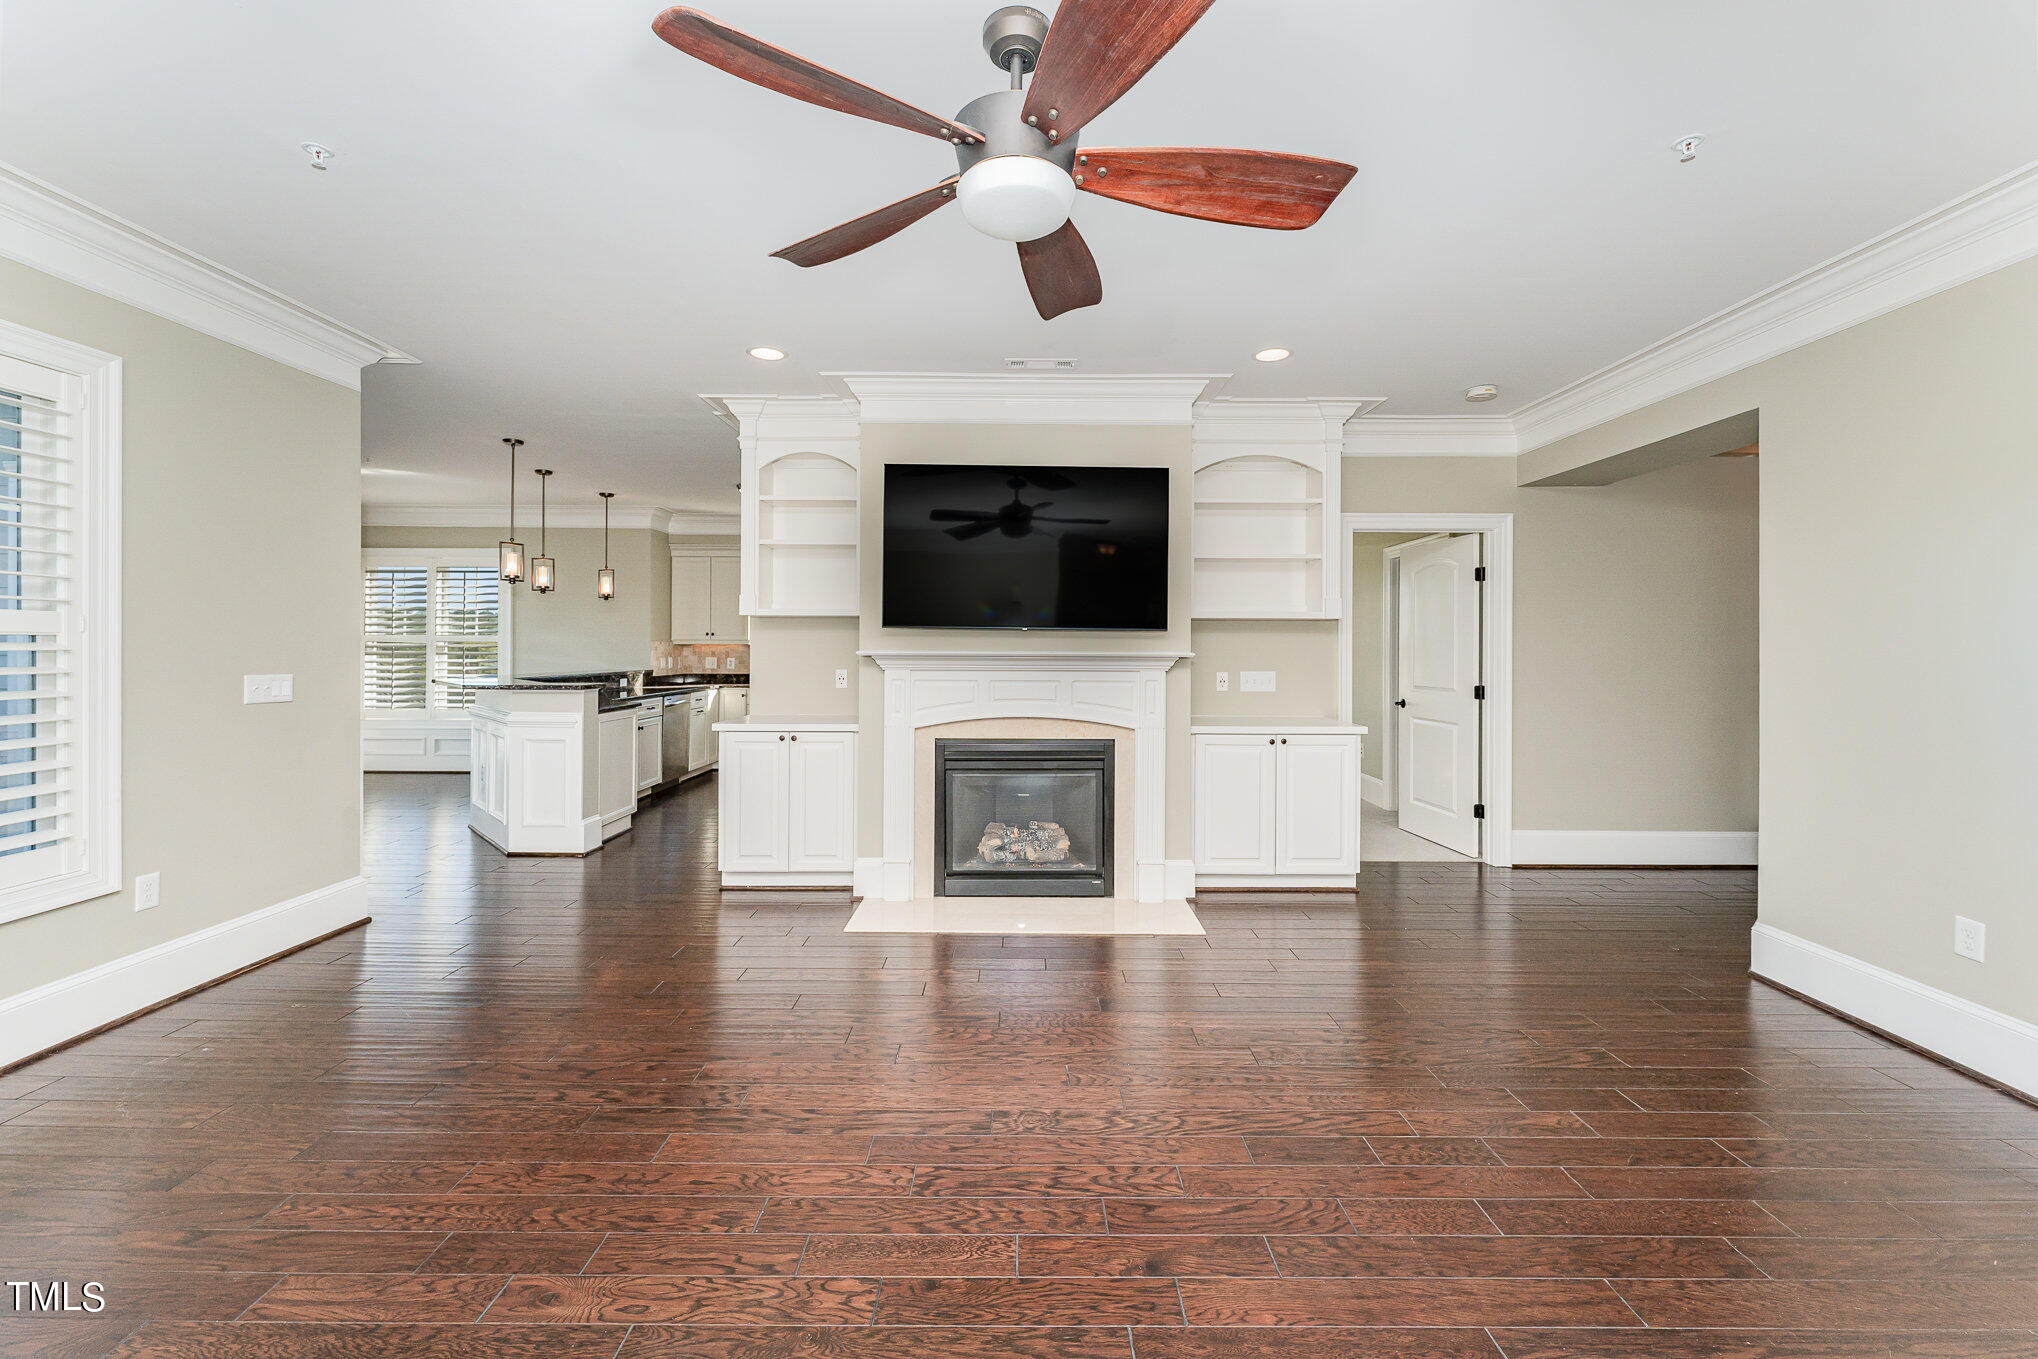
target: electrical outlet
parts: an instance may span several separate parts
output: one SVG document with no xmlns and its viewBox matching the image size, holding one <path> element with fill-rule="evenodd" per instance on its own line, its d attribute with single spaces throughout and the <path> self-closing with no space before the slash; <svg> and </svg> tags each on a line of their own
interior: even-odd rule
<svg viewBox="0 0 2038 1359">
<path fill-rule="evenodd" d="M 1242 671 L 1240 675 L 1240 687 L 1242 692 L 1271 693 L 1276 691 L 1276 672 L 1268 671 Z"/>
<path fill-rule="evenodd" d="M 1985 945 L 1985 924 L 1965 917 L 1955 916 L 1954 950 L 1958 955 L 1980 962 L 1984 961 Z"/>
<path fill-rule="evenodd" d="M 849 681 L 849 671 L 845 668 L 838 668 L 835 672 L 835 688 L 839 690 L 847 689 Z"/>
<path fill-rule="evenodd" d="M 134 910 L 138 912 L 155 908 L 161 904 L 161 884 L 159 871 L 139 876 L 135 879 Z"/>
<path fill-rule="evenodd" d="M 1215 679 L 1215 687 L 1217 692 L 1229 692 L 1229 672 L 1216 672 Z"/>
<path fill-rule="evenodd" d="M 294 676 L 286 675 L 244 675 L 244 704 L 288 703 L 294 700 Z"/>
</svg>

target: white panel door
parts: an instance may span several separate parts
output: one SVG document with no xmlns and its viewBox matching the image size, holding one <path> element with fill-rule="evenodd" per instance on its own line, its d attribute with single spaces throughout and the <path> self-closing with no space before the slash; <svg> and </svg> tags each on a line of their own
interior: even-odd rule
<svg viewBox="0 0 2038 1359">
<path fill-rule="evenodd" d="M 1356 805 L 1357 739 L 1348 735 L 1294 735 L 1279 737 L 1277 777 L 1277 871 L 1286 874 L 1350 873 L 1358 870 L 1358 810 Z"/>
<path fill-rule="evenodd" d="M 801 732 L 790 736 L 790 820 L 788 868 L 797 872 L 852 868 L 854 856 L 854 732 Z"/>
<path fill-rule="evenodd" d="M 790 745 L 784 732 L 722 732 L 719 779 L 719 822 L 720 868 L 733 872 L 785 871 L 788 862 L 790 789 L 789 784 Z"/>
<path fill-rule="evenodd" d="M 1257 735 L 1209 735 L 1195 737 L 1195 794 L 1194 847 L 1197 871 L 1212 874 L 1269 874 L 1275 871 L 1277 856 L 1276 799 L 1277 738 Z"/>
<path fill-rule="evenodd" d="M 672 586 L 671 614 L 672 640 L 679 642 L 708 641 L 711 628 L 711 560 L 705 557 L 674 556 L 672 560 L 671 580 Z"/>
<path fill-rule="evenodd" d="M 1402 553 L 1398 602 L 1399 823 L 1402 829 L 1475 858 L 1480 853 L 1479 828 L 1473 809 L 1479 800 L 1480 721 L 1475 689 L 1480 673 L 1480 535 L 1469 534 L 1406 548 Z"/>
</svg>

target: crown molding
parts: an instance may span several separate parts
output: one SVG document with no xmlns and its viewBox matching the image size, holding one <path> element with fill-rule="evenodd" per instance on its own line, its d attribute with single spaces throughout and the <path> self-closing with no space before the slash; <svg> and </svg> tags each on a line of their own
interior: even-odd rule
<svg viewBox="0 0 2038 1359">
<path fill-rule="evenodd" d="M 496 505 L 432 506 L 363 504 L 361 524 L 368 527 L 463 528 L 498 528 L 504 526 L 504 506 Z M 658 508 L 627 507 L 612 510 L 609 527 L 620 530 L 650 530 L 674 536 L 736 535 L 739 531 L 738 515 Z M 602 528 L 603 521 L 599 508 L 567 507 L 548 511 L 547 522 L 551 528 Z M 525 514 L 517 527 L 522 531 L 536 528 L 534 518 Z"/>
<path fill-rule="evenodd" d="M 1521 452 L 1529 452 L 2026 259 L 2038 254 L 2038 162 L 2034 162 L 1702 321 L 1512 413 Z"/>
<path fill-rule="evenodd" d="M 1150 425 L 1191 425 L 1195 406 L 1213 382 L 1222 382 L 1224 375 L 1139 375 L 1105 376 L 1023 373 L 999 374 L 880 373 L 823 373 L 855 399 L 863 423 Z"/>
<path fill-rule="evenodd" d="M 1346 458 L 1383 457 L 1514 457 L 1520 450 L 1514 422 L 1509 416 L 1406 417 L 1363 415 L 1346 430 L 1343 453 Z"/>
<path fill-rule="evenodd" d="M 18 169 L 0 163 L 0 256 L 350 389 L 361 390 L 360 368 L 378 362 L 415 363 L 420 361 L 219 264 L 180 247 L 131 222 L 90 205 Z"/>
</svg>

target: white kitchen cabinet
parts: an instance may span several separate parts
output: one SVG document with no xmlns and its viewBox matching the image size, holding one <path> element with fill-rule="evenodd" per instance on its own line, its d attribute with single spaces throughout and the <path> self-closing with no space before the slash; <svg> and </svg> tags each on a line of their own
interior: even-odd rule
<svg viewBox="0 0 2038 1359">
<path fill-rule="evenodd" d="M 855 730 L 853 724 L 810 724 L 779 726 L 740 723 L 718 725 L 720 740 L 719 805 L 720 865 L 725 886 L 847 886 L 855 854 Z"/>
<path fill-rule="evenodd" d="M 1194 852 L 1198 884 L 1205 886 L 1353 886 L 1360 866 L 1358 770 L 1363 727 L 1305 725 L 1280 727 L 1232 725 L 1191 727 L 1194 752 Z"/>
<path fill-rule="evenodd" d="M 661 742 L 661 719 L 659 707 L 654 705 L 634 709 L 635 747 L 635 790 L 640 793 L 657 786 L 663 780 Z"/>
<path fill-rule="evenodd" d="M 748 641 L 747 622 L 740 609 L 740 557 L 734 552 L 706 553 L 691 549 L 675 548 L 672 555 L 672 641 L 684 643 L 740 643 Z"/>
<path fill-rule="evenodd" d="M 629 829 L 636 804 L 636 716 L 634 708 L 624 708 L 600 714 L 598 722 L 597 770 L 597 796 L 603 839 L 607 840 Z"/>
</svg>

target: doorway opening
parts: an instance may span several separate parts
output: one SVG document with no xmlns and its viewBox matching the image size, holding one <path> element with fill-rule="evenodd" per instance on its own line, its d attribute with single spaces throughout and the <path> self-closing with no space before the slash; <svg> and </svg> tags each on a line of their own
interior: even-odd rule
<svg viewBox="0 0 2038 1359">
<path fill-rule="evenodd" d="M 1344 514 L 1341 531 L 1345 600 L 1340 642 L 1340 716 L 1368 728 L 1362 765 L 1361 845 L 1366 862 L 1476 862 L 1511 867 L 1511 631 L 1512 515 Z"/>
</svg>

